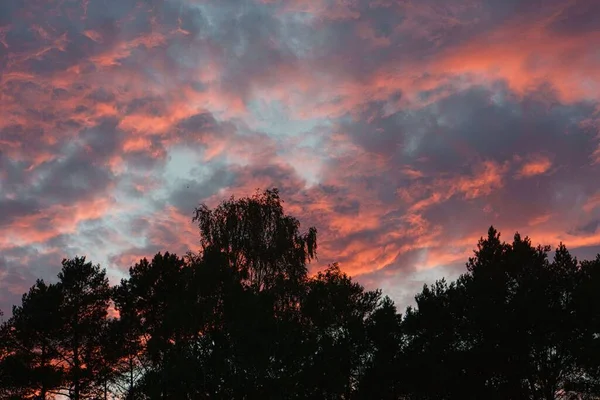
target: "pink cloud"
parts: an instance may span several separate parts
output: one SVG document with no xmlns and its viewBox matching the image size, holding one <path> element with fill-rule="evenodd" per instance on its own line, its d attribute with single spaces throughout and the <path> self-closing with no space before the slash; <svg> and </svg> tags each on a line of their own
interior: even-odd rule
<svg viewBox="0 0 600 400">
<path fill-rule="evenodd" d="M 526 160 L 517 173 L 516 177 L 521 178 L 527 178 L 532 177 L 538 175 L 544 174 L 549 171 L 552 166 L 552 161 L 548 157 L 542 156 L 534 156 Z"/>
<path fill-rule="evenodd" d="M 68 205 L 55 205 L 30 215 L 17 219 L 3 229 L 9 233 L 5 236 L 0 237 L 0 248 L 7 248 L 17 244 L 22 246 L 43 243 L 62 234 L 72 234 L 76 232 L 77 228 L 80 223 L 100 218 L 108 214 L 116 212 L 115 205 L 115 200 L 108 198 L 99 198 Z"/>
<path fill-rule="evenodd" d="M 501 188 L 503 185 L 505 175 L 508 169 L 508 164 L 501 165 L 491 161 L 486 161 L 474 167 L 472 175 L 460 175 L 456 177 L 440 178 L 436 180 L 429 186 L 416 185 L 409 189 L 403 189 L 399 192 L 399 196 L 413 203 L 409 209 L 414 212 L 418 212 L 431 206 L 447 200 L 456 195 L 460 195 L 467 200 L 489 195 L 495 190 Z M 414 197 L 412 192 L 420 193 Z M 416 197 L 424 197 L 419 200 Z"/>
<path fill-rule="evenodd" d="M 434 73 L 473 74 L 481 74 L 487 79 L 505 79 L 513 90 L 519 93 L 525 93 L 535 89 L 545 82 L 549 82 L 558 93 L 562 101 L 573 102 L 598 98 L 596 85 L 589 82 L 599 82 L 598 61 L 588 50 L 591 43 L 600 42 L 600 34 L 593 32 L 574 37 L 569 37 L 548 31 L 546 26 L 538 24 L 527 25 L 522 21 L 517 20 L 512 23 L 470 41 L 461 47 L 449 50 L 438 58 L 431 67 Z"/>
<path fill-rule="evenodd" d="M 600 40 L 597 30 L 571 31 L 554 25 L 565 22 L 569 4 L 545 5 L 537 12 L 501 13 L 477 0 L 440 5 L 439 1 L 266 1 L 245 5 L 262 17 L 260 31 L 247 27 L 255 22 L 232 2 L 222 6 L 227 22 L 199 29 L 190 15 L 200 4 L 171 15 L 159 15 L 161 7 L 151 10 L 142 3 L 117 18 L 106 28 L 90 15 L 73 12 L 73 19 L 88 18 L 84 32 L 50 25 L 53 21 L 35 21 L 35 13 L 19 16 L 30 29 L 21 39 L 12 26 L 0 27 L 0 57 L 6 56 L 0 83 L 0 145 L 2 149 L 0 183 L 10 204 L 37 199 L 44 209 L 29 208 L 2 226 L 1 248 L 44 245 L 64 234 L 79 238 L 86 221 L 127 231 L 129 221 L 141 213 L 147 226 L 127 238 L 114 234 L 106 245 L 115 265 L 123 267 L 152 252 L 166 249 L 180 252 L 197 247 L 197 233 L 187 214 L 171 205 L 168 191 L 184 180 L 200 183 L 191 195 L 214 206 L 229 195 L 250 195 L 258 188 L 281 187 L 288 211 L 301 219 L 303 226 L 316 225 L 320 233 L 320 263 L 339 261 L 351 275 L 382 271 L 389 276 L 409 264 L 424 269 L 463 262 L 489 224 L 498 222 L 505 235 L 522 228 L 537 241 L 565 240 L 570 247 L 600 245 L 599 234 L 579 235 L 576 228 L 596 217 L 600 201 L 592 182 L 600 150 L 579 154 L 589 148 L 581 137 L 597 135 L 597 107 L 590 113 L 587 104 L 598 101 L 599 61 L 592 49 Z M 108 174 L 109 186 L 77 198 L 53 200 L 22 185 L 44 180 L 49 168 L 78 150 L 82 163 Z M 469 96 L 473 90 L 487 91 L 491 118 L 499 114 L 500 124 L 511 118 L 504 143 L 489 135 L 497 121 L 461 121 L 475 105 Z M 277 124 L 283 132 L 254 132 L 252 102 L 280 102 L 285 110 Z M 162 176 L 176 146 L 198 153 L 198 172 L 191 176 Z M 538 141 L 544 130 L 568 119 L 582 120 L 579 131 L 560 142 L 560 153 L 545 150 L 552 145 Z M 288 134 L 285 124 L 306 126 L 308 122 L 323 125 L 313 131 Z M 540 210 L 527 208 L 524 194 L 539 194 Z M 509 128 L 525 132 L 518 139 L 508 139 Z M 227 179 L 209 179 L 214 170 L 224 171 Z M 415 152 L 407 151 L 409 139 L 420 140 Z M 123 221 L 112 221 L 115 214 L 124 216 Z M 69 182 L 70 175 L 53 182 Z M 539 187 L 524 178 L 534 178 Z"/>
<path fill-rule="evenodd" d="M 588 213 L 594 210 L 599 207 L 600 207 L 600 192 L 598 192 L 587 199 L 583 207 L 584 211 L 588 212 Z"/>
</svg>

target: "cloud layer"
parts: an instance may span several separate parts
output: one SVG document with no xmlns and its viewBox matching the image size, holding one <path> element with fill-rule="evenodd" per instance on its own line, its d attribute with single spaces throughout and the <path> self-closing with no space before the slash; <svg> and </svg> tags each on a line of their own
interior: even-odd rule
<svg viewBox="0 0 600 400">
<path fill-rule="evenodd" d="M 516 229 L 540 242 L 556 245 L 562 240 L 579 255 L 590 256 L 600 249 L 600 7 L 596 1 L 464 0 L 449 3 L 441 0 L 400 1 L 384 0 L 225 0 L 19 1 L 0 1 L 0 307 L 6 311 L 38 277 L 53 279 L 62 258 L 84 254 L 107 267 L 112 278 L 117 280 L 136 259 L 164 249 L 180 252 L 197 248 L 197 232 L 189 219 L 199 201 L 214 205 L 227 196 L 252 194 L 256 188 L 280 187 L 289 211 L 320 230 L 320 265 L 335 261 L 369 287 L 380 286 L 404 307 L 424 282 L 458 275 L 480 236 L 493 224 L 509 237 Z"/>
</svg>

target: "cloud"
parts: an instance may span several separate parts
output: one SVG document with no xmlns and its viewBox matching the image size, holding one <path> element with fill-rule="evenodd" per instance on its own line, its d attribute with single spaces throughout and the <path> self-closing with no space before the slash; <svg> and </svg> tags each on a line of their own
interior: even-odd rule
<svg viewBox="0 0 600 400">
<path fill-rule="evenodd" d="M 0 308 L 6 310 L 38 275 L 52 280 L 62 257 L 83 254 L 107 267 L 112 280 L 118 280 L 135 260 L 163 249 L 180 253 L 197 248 L 197 233 L 189 218 L 200 201 L 213 206 L 230 195 L 250 195 L 258 188 L 280 187 L 288 211 L 319 230 L 320 256 L 312 270 L 334 261 L 370 287 L 382 287 L 405 306 L 422 284 L 442 276 L 457 277 L 478 239 L 492 223 L 509 237 L 516 229 L 538 241 L 555 245 L 561 240 L 582 254 L 592 254 L 600 245 L 597 222 L 600 217 L 597 180 L 600 156 L 599 113 L 598 4 L 593 0 L 536 2 L 517 0 L 497 2 L 480 0 L 399 2 L 383 0 L 334 1 L 272 0 L 208 2 L 191 0 L 41 3 L 0 1 L 0 294 Z"/>
<path fill-rule="evenodd" d="M 521 167 L 516 176 L 523 178 L 533 177 L 534 176 L 543 174 L 549 171 L 552 165 L 551 159 L 543 156 L 535 156 L 525 161 Z"/>
</svg>

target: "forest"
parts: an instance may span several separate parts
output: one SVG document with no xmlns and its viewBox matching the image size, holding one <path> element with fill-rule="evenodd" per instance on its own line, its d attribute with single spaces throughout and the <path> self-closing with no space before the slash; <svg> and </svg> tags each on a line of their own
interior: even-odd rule
<svg viewBox="0 0 600 400">
<path fill-rule="evenodd" d="M 178 255 L 166 251 L 138 261 L 120 283 L 111 286 L 104 269 L 83 257 L 64 259 L 55 284 L 38 280 L 6 316 L 0 330 L 0 399 L 347 399 L 516 399 L 600 399 L 600 254 L 593 260 L 576 260 L 562 243 L 556 248 L 533 245 L 529 238 L 516 233 L 510 242 L 504 242 L 493 227 L 481 238 L 462 275 L 455 281 L 439 280 L 415 295 L 416 305 L 400 311 L 380 290 L 367 290 L 334 264 L 312 274 L 308 268 L 317 255 L 317 229 L 302 229 L 298 220 L 286 213 L 277 188 L 242 198 L 231 198 L 212 209 L 203 204 L 194 211 L 192 222 L 199 227 L 199 251 Z"/>
</svg>

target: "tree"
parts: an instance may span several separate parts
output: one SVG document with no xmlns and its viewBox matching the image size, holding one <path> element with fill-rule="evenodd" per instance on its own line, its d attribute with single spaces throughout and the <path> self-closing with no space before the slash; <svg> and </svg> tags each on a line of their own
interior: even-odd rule
<svg viewBox="0 0 600 400">
<path fill-rule="evenodd" d="M 600 398 L 600 254 L 595 260 L 579 262 L 561 242 L 551 259 L 549 246 L 533 246 L 529 238 L 516 233 L 509 244 L 500 239 L 500 233 L 491 227 L 466 264 L 466 272 L 455 281 L 438 280 L 415 295 L 416 306 L 399 315 L 392 300 L 377 290 L 367 290 L 333 264 L 309 278 L 306 267 L 316 255 L 316 229 L 301 234 L 298 220 L 285 214 L 276 189 L 247 198 L 228 200 L 212 210 L 202 205 L 193 216 L 201 232 L 201 251 L 181 257 L 166 251 L 141 260 L 129 269 L 129 277 L 111 289 L 104 270 L 80 257 L 64 260 L 57 284 L 47 284 L 39 279 L 14 308 L 12 317 L 0 326 L 0 397 L 8 399 L 46 399 L 58 393 L 73 400 L 108 398 L 110 393 L 127 400 L 224 398 L 231 399 L 415 399 L 423 400 L 486 399 L 535 400 Z M 118 315 L 108 319 L 108 310 L 111 300 Z"/>
<path fill-rule="evenodd" d="M 359 399 L 372 399 L 391 400 L 398 399 L 402 393 L 403 377 L 400 372 L 402 367 L 402 353 L 404 349 L 405 340 L 402 328 L 402 316 L 397 313 L 396 307 L 391 299 L 386 296 L 380 302 L 376 310 L 366 319 L 366 332 L 369 348 L 366 352 L 364 372 L 360 378 L 358 389 L 355 397 Z"/>
<path fill-rule="evenodd" d="M 584 398 L 600 398 L 600 290 L 600 254 L 593 260 L 587 260 L 580 263 L 578 283 L 572 299 L 572 314 L 573 318 L 572 323 L 576 325 L 579 335 L 569 339 L 568 343 L 570 344 L 575 357 L 577 366 L 576 373 L 568 378 L 567 390 L 575 391 L 590 396 Z"/>
<path fill-rule="evenodd" d="M 61 333 L 57 341 L 57 347 L 61 358 L 66 361 L 65 373 L 67 393 L 70 399 L 77 400 L 97 395 L 103 392 L 103 388 L 97 386 L 96 376 L 101 375 L 103 363 L 102 342 L 102 335 L 106 326 L 106 322 L 110 297 L 110 288 L 105 271 L 98 266 L 86 261 L 86 257 L 76 257 L 72 259 L 63 259 L 62 268 L 58 275 L 59 280 L 57 287 L 61 294 L 61 302 L 59 312 L 60 329 Z"/>
<path fill-rule="evenodd" d="M 57 285 L 48 285 L 42 280 L 37 280 L 35 284 L 22 298 L 22 305 L 13 307 L 12 317 L 3 325 L 2 330 L 6 348 L 3 360 L 3 386 L 8 392 L 17 397 L 46 399 L 48 395 L 59 390 L 63 382 L 65 365 L 58 347 L 58 343 L 61 337 L 60 310 L 62 295 Z"/>
<path fill-rule="evenodd" d="M 136 386 L 143 373 L 144 359 L 146 355 L 144 351 L 145 333 L 132 285 L 125 278 L 119 285 L 113 288 L 112 299 L 119 317 L 108 324 L 106 331 L 104 351 L 107 359 L 111 360 L 113 368 L 111 375 L 119 393 L 126 399 L 136 399 Z"/>
<path fill-rule="evenodd" d="M 115 307 L 121 316 L 115 328 L 121 332 L 121 361 L 125 361 L 125 377 L 128 381 L 128 392 L 131 397 L 137 390 L 137 377 L 140 366 L 144 366 L 146 387 L 150 385 L 155 388 L 163 398 L 168 397 L 172 385 L 168 379 L 168 366 L 169 353 L 184 337 L 183 326 L 190 321 L 188 304 L 184 302 L 186 291 L 186 281 L 181 274 L 185 266 L 185 261 L 176 255 L 168 253 L 163 254 L 159 253 L 150 261 L 144 258 L 130 269 L 130 278 L 121 282 L 114 292 Z"/>
<path fill-rule="evenodd" d="M 307 382 L 311 382 L 317 392 L 312 395 L 324 399 L 349 399 L 358 386 L 366 364 L 365 356 L 368 349 L 366 334 L 367 319 L 374 313 L 381 297 L 381 291 L 367 291 L 341 271 L 337 264 L 332 264 L 324 271 L 319 272 L 308 284 L 308 292 L 301 309 L 306 321 L 306 328 L 313 332 L 315 350 L 312 358 L 304 371 Z"/>
<path fill-rule="evenodd" d="M 46 399 L 48 395 L 64 394 L 74 400 L 96 396 L 100 393 L 99 386 L 103 384 L 106 392 L 106 384 L 98 379 L 104 376 L 106 365 L 103 354 L 103 337 L 110 293 L 108 282 L 104 271 L 98 266 L 86 261 L 84 256 L 63 260 L 58 283 L 49 285 L 40 280 L 22 297 L 22 305 L 13 307 L 13 316 L 1 327 L 7 348 L 2 362 L 5 372 L 2 386 L 19 398 L 29 398 Z"/>
<path fill-rule="evenodd" d="M 582 338 L 594 336 L 585 332 L 582 314 L 591 304 L 577 306 L 577 293 L 581 293 L 583 278 L 577 260 L 571 256 L 564 245 L 559 246 L 552 261 L 548 260 L 549 246 L 532 246 L 531 241 L 516 234 L 511 244 L 501 242 L 499 233 L 491 227 L 487 239 L 481 239 L 475 254 L 467 263 L 467 273 L 449 285 L 442 280 L 430 287 L 425 287 L 417 297 L 417 308 L 408 310 L 403 321 L 403 328 L 408 337 L 408 344 L 404 354 L 407 368 L 418 366 L 409 380 L 415 384 L 407 389 L 414 398 L 439 398 L 555 399 L 573 386 L 576 377 L 589 376 L 590 367 L 584 367 L 577 358 L 594 347 Z M 437 371 L 434 376 L 447 378 L 431 380 L 422 377 L 426 369 Z M 579 299 L 594 299 L 594 294 L 580 295 Z"/>
<path fill-rule="evenodd" d="M 429 286 L 425 285 L 421 293 L 416 296 L 416 308 L 408 307 L 402 322 L 402 331 L 406 341 L 397 372 L 403 376 L 401 391 L 408 399 L 473 399 L 498 397 L 486 389 L 486 380 L 489 374 L 487 370 L 491 363 L 483 363 L 478 359 L 476 350 L 477 340 L 476 332 L 470 331 L 465 309 L 470 302 L 465 289 L 465 282 L 464 278 L 450 284 L 443 279 Z"/>
<path fill-rule="evenodd" d="M 220 252 L 226 255 L 228 263 L 249 285 L 258 290 L 273 288 L 275 284 L 279 285 L 288 280 L 294 283 L 302 281 L 306 275 L 306 263 L 315 257 L 317 248 L 316 235 L 316 228 L 312 227 L 305 233 L 299 233 L 300 224 L 298 220 L 284 213 L 281 200 L 277 189 L 272 189 L 248 198 L 242 198 L 237 200 L 233 197 L 211 210 L 204 204 L 195 209 L 193 221 L 197 223 L 200 230 L 200 245 L 203 253 Z M 294 288 L 288 286 L 288 291 Z"/>
</svg>

